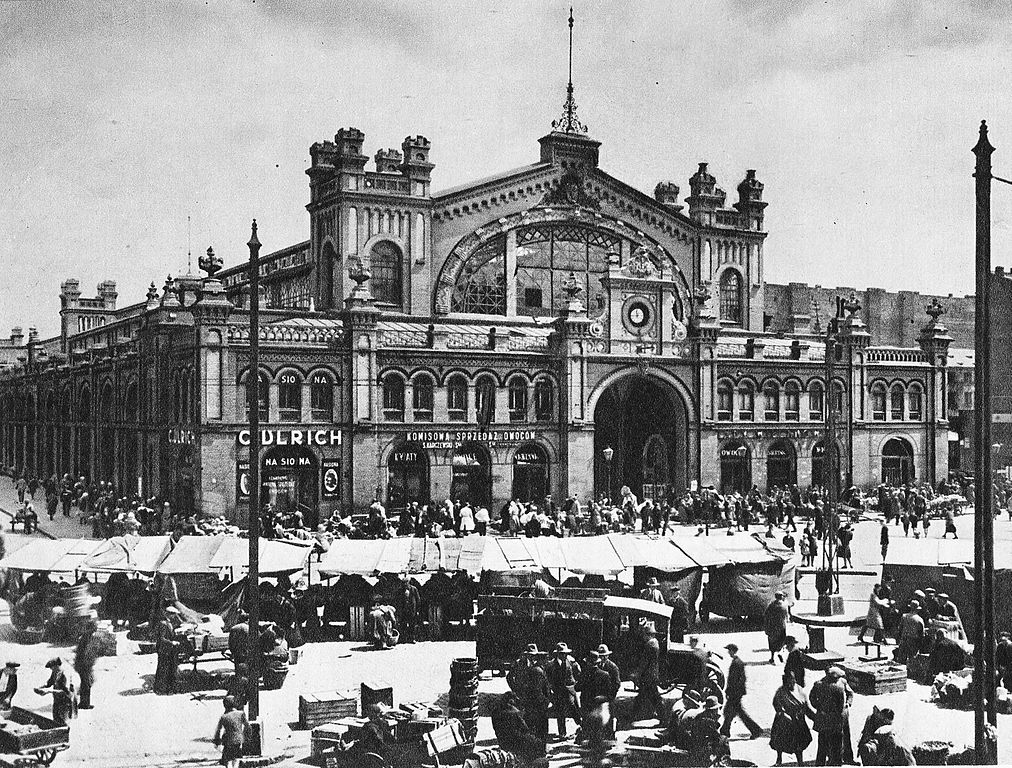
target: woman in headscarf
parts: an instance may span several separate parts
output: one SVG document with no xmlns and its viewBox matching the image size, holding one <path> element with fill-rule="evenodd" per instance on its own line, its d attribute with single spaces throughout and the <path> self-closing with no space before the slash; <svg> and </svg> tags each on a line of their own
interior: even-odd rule
<svg viewBox="0 0 1012 768">
<path fill-rule="evenodd" d="M 807 720 L 809 709 L 808 700 L 803 688 L 796 684 L 793 672 L 785 672 L 782 677 L 783 683 L 772 698 L 775 715 L 771 730 L 770 747 L 777 752 L 776 765 L 782 765 L 782 757 L 785 752 L 795 755 L 798 765 L 803 764 L 803 753 L 812 740 L 812 736 Z"/>
</svg>

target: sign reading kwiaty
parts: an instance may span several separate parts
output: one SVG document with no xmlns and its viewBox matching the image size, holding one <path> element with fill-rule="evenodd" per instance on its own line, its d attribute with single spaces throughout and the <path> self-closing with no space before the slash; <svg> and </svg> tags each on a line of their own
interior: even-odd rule
<svg viewBox="0 0 1012 768">
<path fill-rule="evenodd" d="M 510 445 L 534 440 L 537 434 L 532 430 L 518 431 L 449 430 L 451 431 L 424 431 L 408 432 L 406 441 L 421 443 L 424 449 L 452 449 L 463 443 L 475 442 L 487 445 Z"/>
<path fill-rule="evenodd" d="M 260 430 L 262 446 L 304 445 L 309 446 L 333 446 L 342 444 L 342 431 L 333 429 L 307 429 L 271 428 Z M 239 431 L 237 436 L 238 444 L 244 446 L 250 446 L 250 432 L 247 428 Z"/>
</svg>

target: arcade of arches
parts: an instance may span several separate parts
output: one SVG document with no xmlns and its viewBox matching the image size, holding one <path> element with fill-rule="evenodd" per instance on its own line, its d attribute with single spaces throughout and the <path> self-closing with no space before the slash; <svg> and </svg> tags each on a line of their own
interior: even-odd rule
<svg viewBox="0 0 1012 768">
<path fill-rule="evenodd" d="M 611 384 L 600 396 L 594 414 L 595 491 L 598 495 L 608 489 L 612 498 L 618 499 L 622 486 L 628 486 L 639 499 L 651 498 L 660 500 L 687 488 L 689 444 L 686 407 L 680 395 L 660 380 L 645 375 L 629 375 Z M 613 451 L 610 461 L 605 459 L 607 448 Z"/>
</svg>

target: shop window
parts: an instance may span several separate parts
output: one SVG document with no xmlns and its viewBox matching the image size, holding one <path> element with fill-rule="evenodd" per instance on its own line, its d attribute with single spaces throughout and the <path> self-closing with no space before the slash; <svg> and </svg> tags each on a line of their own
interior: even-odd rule
<svg viewBox="0 0 1012 768">
<path fill-rule="evenodd" d="M 717 421 L 731 421 L 733 408 L 733 390 L 730 382 L 723 381 L 718 384 L 717 395 Z"/>
<path fill-rule="evenodd" d="M 892 387 L 890 394 L 890 415 L 892 420 L 904 420 L 905 394 L 904 387 L 898 383 Z"/>
<path fill-rule="evenodd" d="M 386 421 L 403 421 L 405 408 L 405 393 L 404 380 L 396 374 L 390 373 L 382 381 L 383 399 L 383 416 Z"/>
<path fill-rule="evenodd" d="M 412 396 L 413 406 L 413 420 L 424 422 L 433 420 L 433 411 L 434 403 L 433 384 L 432 379 L 427 376 L 423 375 L 414 379 Z"/>
<path fill-rule="evenodd" d="M 884 385 L 880 384 L 876 384 L 872 387 L 871 394 L 871 401 L 872 419 L 876 421 L 884 421 L 886 418 L 886 393 Z"/>
<path fill-rule="evenodd" d="M 476 386 L 475 397 L 476 415 L 479 425 L 486 426 L 492 424 L 495 420 L 496 382 L 489 376 L 484 376 L 478 379 Z"/>
<path fill-rule="evenodd" d="M 812 421 L 822 421 L 824 417 L 824 390 L 821 383 L 813 382 L 810 386 L 808 391 L 809 409 L 809 419 Z"/>
<path fill-rule="evenodd" d="M 310 381 L 310 415 L 313 422 L 333 422 L 333 383 L 328 375 L 321 373 L 314 373 Z"/>
<path fill-rule="evenodd" d="M 719 286 L 720 320 L 741 326 L 743 317 L 742 282 L 741 276 L 736 270 L 726 269 L 720 280 Z"/>
<path fill-rule="evenodd" d="M 913 385 L 908 393 L 908 403 L 909 419 L 913 421 L 919 421 L 922 417 L 922 411 L 923 393 L 919 386 Z"/>
<path fill-rule="evenodd" d="M 754 421 L 754 391 L 751 385 L 746 382 L 739 384 L 738 393 L 738 421 Z"/>
<path fill-rule="evenodd" d="M 785 386 L 784 394 L 785 404 L 785 421 L 800 421 L 800 387 L 795 382 L 788 382 Z"/>
<path fill-rule="evenodd" d="M 467 420 L 468 396 L 468 385 L 466 379 L 459 375 L 451 378 L 447 385 L 447 399 L 448 417 L 450 421 L 462 422 Z"/>
<path fill-rule="evenodd" d="M 515 376 L 510 380 L 508 390 L 508 403 L 510 419 L 511 422 L 522 422 L 527 420 L 528 400 L 527 383 L 521 376 Z"/>
<path fill-rule="evenodd" d="M 535 386 L 535 417 L 537 421 L 550 421 L 554 415 L 554 390 L 552 382 L 546 379 L 540 379 Z"/>
<path fill-rule="evenodd" d="M 279 420 L 283 422 L 297 422 L 301 420 L 302 393 L 302 382 L 297 374 L 287 370 L 278 376 L 278 398 Z"/>
<path fill-rule="evenodd" d="M 402 304 L 403 287 L 402 282 L 402 256 L 399 248 L 391 242 L 385 240 L 375 243 L 370 252 L 370 260 L 371 278 L 369 282 L 370 290 L 376 302 L 398 306 Z"/>
<path fill-rule="evenodd" d="M 779 388 L 777 384 L 770 382 L 763 386 L 764 406 L 764 417 L 766 421 L 780 421 L 780 399 Z"/>
<path fill-rule="evenodd" d="M 269 382 L 267 377 L 262 371 L 258 378 L 257 396 L 258 412 L 258 417 L 261 423 L 267 422 L 269 415 Z M 241 396 L 243 400 L 244 414 L 245 418 L 249 419 L 249 402 L 247 382 L 248 378 L 244 380 Z"/>
</svg>

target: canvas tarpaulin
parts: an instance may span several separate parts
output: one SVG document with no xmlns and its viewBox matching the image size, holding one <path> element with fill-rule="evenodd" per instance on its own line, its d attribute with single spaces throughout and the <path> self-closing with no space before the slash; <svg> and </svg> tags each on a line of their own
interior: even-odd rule
<svg viewBox="0 0 1012 768">
<path fill-rule="evenodd" d="M 312 542 L 260 539 L 258 557 L 259 571 L 260 575 L 270 575 L 300 571 L 304 568 L 312 550 Z M 249 539 L 226 537 L 212 557 L 209 566 L 213 570 L 229 568 L 236 577 L 240 571 L 247 572 L 249 563 Z"/>
<path fill-rule="evenodd" d="M 761 617 L 774 598 L 775 592 L 782 591 L 788 597 L 787 604 L 793 603 L 795 584 L 795 568 L 794 563 L 776 560 L 734 565 L 712 568 L 704 598 L 708 612 L 730 618 L 745 617 Z"/>
<path fill-rule="evenodd" d="M 169 536 L 128 536 L 116 536 L 107 540 L 88 556 L 82 564 L 81 570 L 96 572 L 126 572 L 153 573 L 169 553 Z"/>
<path fill-rule="evenodd" d="M 171 574 L 202 574 L 209 573 L 211 569 L 210 563 L 218 549 L 222 544 L 224 537 L 183 536 L 173 547 L 158 569 L 158 573 Z"/>
<path fill-rule="evenodd" d="M 0 568 L 25 571 L 74 572 L 90 553 L 99 547 L 99 542 L 93 540 L 77 539 L 46 539 L 40 538 L 34 540 L 5 557 L 0 563 Z M 63 570 L 57 571 L 57 566 Z"/>
</svg>

